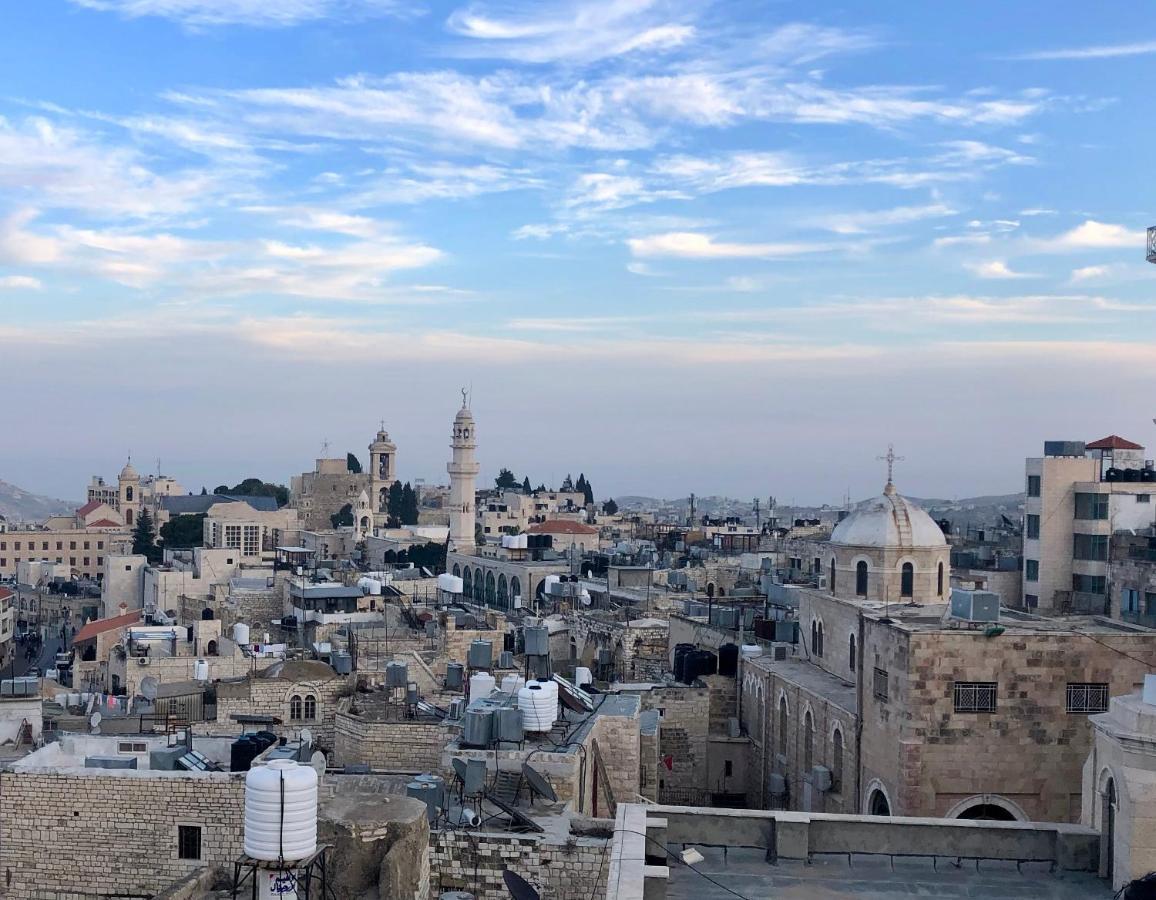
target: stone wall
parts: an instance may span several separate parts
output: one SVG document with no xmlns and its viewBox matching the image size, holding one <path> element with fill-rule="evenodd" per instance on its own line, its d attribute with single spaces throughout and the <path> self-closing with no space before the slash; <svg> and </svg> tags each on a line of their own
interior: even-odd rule
<svg viewBox="0 0 1156 900">
<path fill-rule="evenodd" d="M 82 772 L 1 772 L 0 778 L 3 800 L 0 834 L 4 868 L 12 880 L 2 894 L 7 898 L 52 898 L 56 900 L 78 900 L 105 895 L 152 895 L 204 865 L 229 865 L 242 851 L 244 778 L 223 773 L 173 773 L 93 770 Z M 178 824 L 201 827 L 201 859 L 187 860 L 178 858 Z"/>
<path fill-rule="evenodd" d="M 329 765 L 339 766 L 362 763 L 375 770 L 414 772 L 436 772 L 441 770 L 442 759 L 447 743 L 457 735 L 456 731 L 442 724 L 404 721 L 372 721 L 343 711 L 336 715 L 334 729 L 334 752 Z"/>
<path fill-rule="evenodd" d="M 660 803 L 674 803 L 696 805 L 709 805 L 707 795 L 707 739 L 709 728 L 710 690 L 706 687 L 679 686 L 658 688 L 642 694 L 643 709 L 656 709 L 660 716 L 658 727 L 658 799 Z"/>
<path fill-rule="evenodd" d="M 334 723 L 339 701 L 350 692 L 349 680 L 335 674 L 331 679 L 298 682 L 275 678 L 249 678 L 236 682 L 217 682 L 217 723 L 234 726 L 233 714 L 242 714 L 275 716 L 283 721 L 281 734 L 295 739 L 303 727 L 312 730 L 315 744 L 330 753 L 335 745 Z M 295 720 L 290 717 L 290 699 L 295 695 L 303 697 L 310 695 L 317 697 L 317 714 L 315 718 Z"/>
<path fill-rule="evenodd" d="M 502 873 L 508 868 L 520 875 L 539 890 L 542 900 L 603 900 L 605 893 L 610 841 L 592 838 L 572 838 L 564 844 L 550 843 L 542 838 L 501 833 L 434 831 L 430 837 L 430 900 L 436 900 L 444 891 L 467 890 L 479 900 L 508 900 L 509 894 L 502 880 Z"/>
</svg>

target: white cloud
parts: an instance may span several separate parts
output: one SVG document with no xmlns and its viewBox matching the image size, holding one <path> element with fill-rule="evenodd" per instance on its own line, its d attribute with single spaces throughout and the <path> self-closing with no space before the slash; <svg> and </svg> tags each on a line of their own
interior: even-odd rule
<svg viewBox="0 0 1156 900">
<path fill-rule="evenodd" d="M 0 222 L 0 263 L 23 265 L 28 264 L 34 265 L 54 262 L 61 256 L 61 243 L 51 236 L 31 231 L 25 227 L 34 221 L 38 215 L 38 211 L 33 209 L 24 209 L 11 214 Z"/>
<path fill-rule="evenodd" d="M 671 232 L 644 237 L 628 239 L 627 244 L 635 257 L 673 257 L 689 259 L 729 259 L 744 258 L 763 259 L 792 257 L 832 249 L 830 244 L 792 242 L 772 243 L 750 243 L 716 242 L 712 236 L 693 232 Z"/>
<path fill-rule="evenodd" d="M 965 264 L 966 268 L 978 277 L 986 279 L 1015 279 L 1029 277 L 1038 277 L 1031 274 L 1013 271 L 1004 261 L 998 260 L 985 261 Z"/>
<path fill-rule="evenodd" d="M 839 234 L 858 234 L 889 226 L 906 224 L 931 218 L 937 218 L 955 215 L 957 211 L 949 206 L 939 203 L 917 206 L 902 206 L 889 209 L 840 214 L 824 217 L 815 221 L 822 227 Z"/>
<path fill-rule="evenodd" d="M 1139 42 L 1110 45 L 1096 45 L 1079 48 L 1072 48 L 1029 52 L 1010 57 L 1015 60 L 1080 60 L 1112 58 L 1156 54 L 1156 41 Z"/>
<path fill-rule="evenodd" d="M 601 0 L 597 2 L 573 2 L 551 9 L 544 5 L 532 5 L 529 10 L 491 12 L 478 5 L 455 11 L 448 19 L 447 28 L 458 36 L 469 39 L 471 43 L 455 46 L 453 51 L 462 55 L 513 60 L 524 63 L 587 62 L 641 53 L 669 51 L 693 40 L 696 34 L 694 25 L 666 19 L 666 8 L 652 0 Z"/>
<path fill-rule="evenodd" d="M 394 0 L 70 0 L 74 4 L 93 10 L 118 13 L 124 18 L 159 17 L 170 19 L 191 27 L 231 25 L 245 25 L 265 27 L 284 27 L 319 19 L 353 20 L 383 15 L 405 14 L 412 7 Z"/>
<path fill-rule="evenodd" d="M 1110 270 L 1110 266 L 1100 265 L 1092 265 L 1074 269 L 1071 273 L 1070 280 L 1074 283 L 1082 282 L 1101 279 L 1109 274 Z"/>
<path fill-rule="evenodd" d="M 940 237 L 933 240 L 933 246 L 937 248 L 962 245 L 982 245 L 989 244 L 992 240 L 992 236 L 987 233 L 971 233 L 967 234 Z"/>
<path fill-rule="evenodd" d="M 38 290 L 42 289 L 43 285 L 41 281 L 35 277 L 18 275 L 0 277 L 0 289 L 17 290 Z"/>
<path fill-rule="evenodd" d="M 1137 248 L 1142 251 L 1146 238 L 1144 230 L 1131 230 L 1123 225 L 1099 222 L 1089 219 L 1072 229 L 1052 238 L 1036 240 L 1032 244 L 1042 250 L 1064 251 L 1069 250 L 1092 249 Z"/>
</svg>

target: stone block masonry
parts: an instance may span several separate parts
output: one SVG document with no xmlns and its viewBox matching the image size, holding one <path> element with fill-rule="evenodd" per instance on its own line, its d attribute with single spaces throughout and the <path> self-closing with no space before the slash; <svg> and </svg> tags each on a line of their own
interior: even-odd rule
<svg viewBox="0 0 1156 900">
<path fill-rule="evenodd" d="M 169 773 L 96 770 L 64 772 L 0 772 L 0 869 L 11 879 L 1 894 L 6 898 L 78 900 L 102 896 L 151 896 L 206 865 L 230 865 L 243 848 L 244 776 L 224 773 Z M 178 827 L 183 825 L 200 827 L 200 859 L 183 859 L 179 856 Z"/>
<path fill-rule="evenodd" d="M 415 772 L 437 772 L 441 766 L 443 753 L 448 742 L 458 735 L 448 726 L 436 723 L 374 721 L 363 719 L 346 711 L 336 714 L 334 756 L 330 764 L 340 766 L 363 762 L 375 770 Z"/>
<path fill-rule="evenodd" d="M 467 890 L 479 900 L 508 900 L 509 894 L 502 880 L 503 872 L 508 868 L 520 875 L 539 890 L 542 900 L 602 900 L 605 896 L 610 840 L 594 838 L 572 838 L 565 843 L 550 843 L 541 838 L 497 833 L 456 831 L 449 832 L 437 831 L 430 835 L 430 900 L 436 900 L 444 891 Z"/>
</svg>

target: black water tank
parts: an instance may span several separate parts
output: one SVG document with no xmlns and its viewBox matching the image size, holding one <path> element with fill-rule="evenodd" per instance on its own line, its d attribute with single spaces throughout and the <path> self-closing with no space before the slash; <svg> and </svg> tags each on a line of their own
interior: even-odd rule
<svg viewBox="0 0 1156 900">
<path fill-rule="evenodd" d="M 739 647 L 733 643 L 728 643 L 720 646 L 718 657 L 718 674 L 732 678 L 737 676 L 739 655 Z"/>
<path fill-rule="evenodd" d="M 246 735 L 239 738 L 231 744 L 230 753 L 230 770 L 234 772 L 250 771 L 253 760 L 258 756 L 262 749 L 259 743 L 252 736 Z"/>
<path fill-rule="evenodd" d="M 688 643 L 680 643 L 676 645 L 674 655 L 674 672 L 675 678 L 679 681 L 685 681 L 685 667 L 687 655 L 695 649 L 695 645 Z"/>
<path fill-rule="evenodd" d="M 717 670 L 717 658 L 713 652 L 706 650 L 695 650 L 688 654 L 685 664 L 684 683 L 693 684 L 696 679 L 703 676 L 715 674 Z"/>
</svg>

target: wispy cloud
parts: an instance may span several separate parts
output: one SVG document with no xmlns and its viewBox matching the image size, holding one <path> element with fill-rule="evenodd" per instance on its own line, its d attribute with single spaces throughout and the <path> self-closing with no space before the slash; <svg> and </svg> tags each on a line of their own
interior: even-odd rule
<svg viewBox="0 0 1156 900">
<path fill-rule="evenodd" d="M 1050 50 L 1034 51 L 1015 55 L 1007 58 L 1026 61 L 1035 60 L 1041 61 L 1054 60 L 1085 60 L 1114 58 L 1156 54 L 1156 41 L 1143 41 L 1138 42 L 1104 45 L 1094 45 L 1082 47 Z"/>
<path fill-rule="evenodd" d="M 1002 280 L 1039 277 L 1030 273 L 1019 272 L 1012 270 L 1003 260 L 990 260 L 964 264 L 966 268 L 979 278 L 988 279 L 998 279 Z"/>
<path fill-rule="evenodd" d="M 711 259 L 770 259 L 795 257 L 831 249 L 832 244 L 795 242 L 759 243 L 718 242 L 713 236 L 691 232 L 672 232 L 630 239 L 626 242 L 635 257 L 671 257 L 700 260 Z"/>
<path fill-rule="evenodd" d="M 903 206 L 880 210 L 838 214 L 818 219 L 817 224 L 826 229 L 841 234 L 859 234 L 890 226 L 907 224 L 931 218 L 940 218 L 954 215 L 958 212 L 947 204 L 934 203 L 920 206 Z"/>
<path fill-rule="evenodd" d="M 116 13 L 125 18 L 156 17 L 170 19 L 190 27 L 241 25 L 265 27 L 287 27 L 314 20 L 331 19 L 349 21 L 387 15 L 407 15 L 416 11 L 415 5 L 397 0 L 69 0 L 76 5 L 93 10 Z"/>
<path fill-rule="evenodd" d="M 11 290 L 41 290 L 43 286 L 42 282 L 35 277 L 18 275 L 0 276 L 0 289 Z"/>
</svg>

